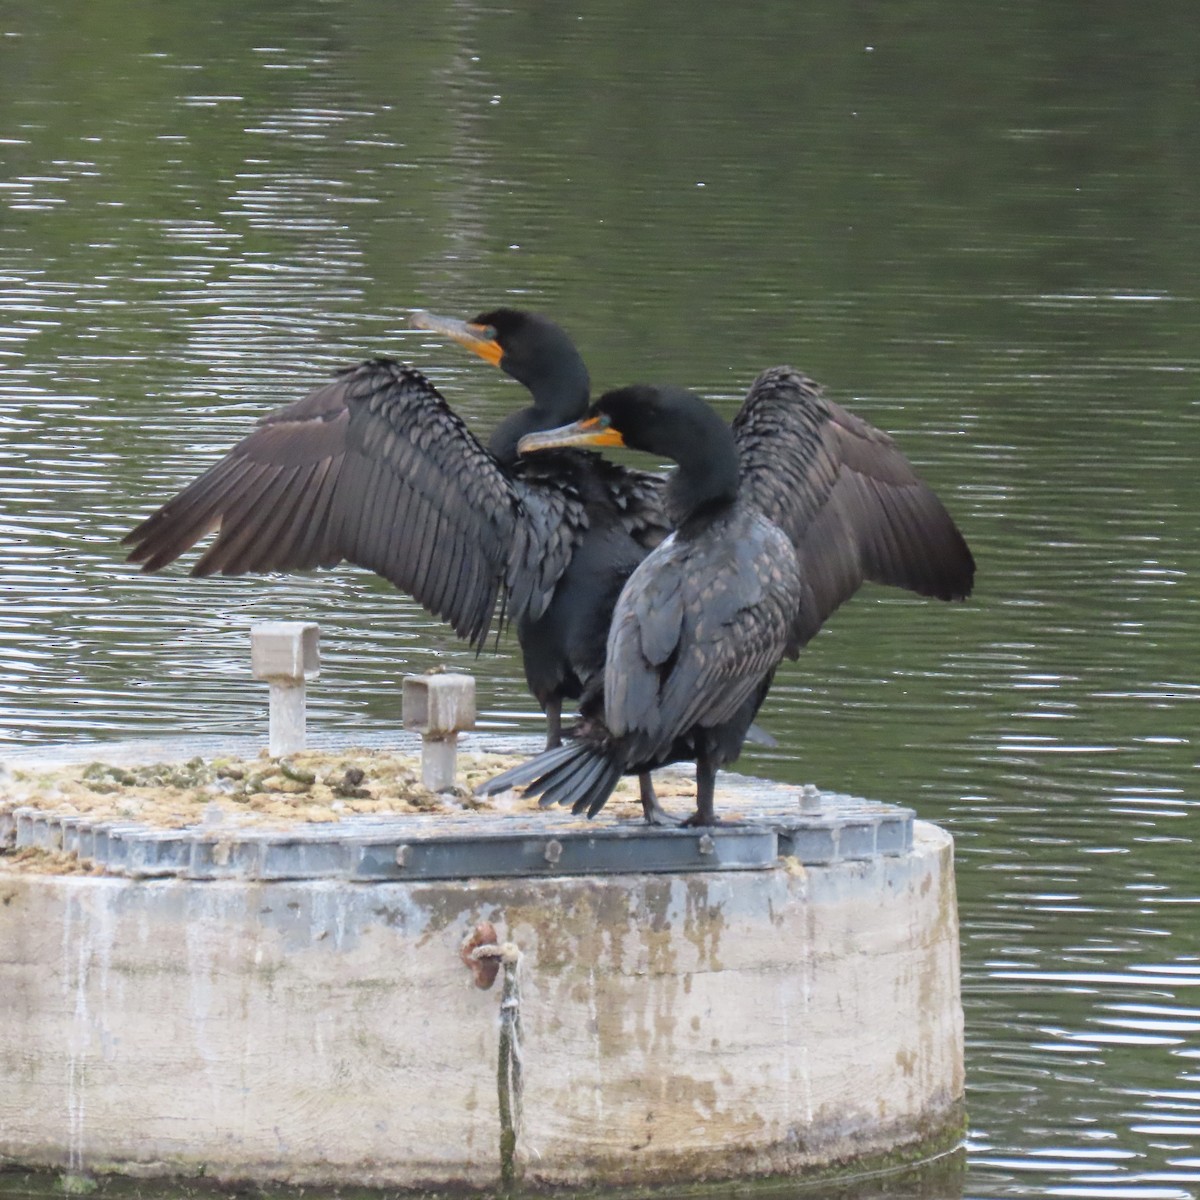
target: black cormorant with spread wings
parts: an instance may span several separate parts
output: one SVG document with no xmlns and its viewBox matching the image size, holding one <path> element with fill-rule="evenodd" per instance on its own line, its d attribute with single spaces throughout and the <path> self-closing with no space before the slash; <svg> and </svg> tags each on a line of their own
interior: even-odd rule
<svg viewBox="0 0 1200 1200">
<path fill-rule="evenodd" d="M 697 396 L 678 388 L 631 387 L 602 395 L 580 423 L 524 437 L 519 448 L 528 454 L 569 446 L 628 446 L 672 458 L 678 465 L 667 486 L 666 507 L 676 531 L 639 564 L 621 593 L 609 628 L 602 688 L 584 695 L 579 726 L 564 744 L 488 781 L 480 791 L 490 794 L 512 786 L 595 817 L 623 774 L 644 772 L 676 760 L 696 761 L 697 810 L 686 824 L 716 824 L 713 799 L 716 770 L 735 759 L 783 656 L 795 657 L 833 611 L 868 579 L 946 600 L 965 598 L 973 588 L 974 564 L 970 549 L 945 509 L 888 436 L 822 396 L 814 383 L 788 367 L 768 369 L 754 383 L 731 428 Z"/>
<path fill-rule="evenodd" d="M 529 687 L 548 717 L 548 745 L 558 744 L 562 700 L 576 698 L 602 669 L 606 634 L 615 598 L 635 566 L 669 531 L 662 509 L 663 477 L 616 466 L 594 453 L 571 449 L 525 460 L 516 453 L 520 437 L 579 418 L 587 408 L 590 377 L 569 335 L 544 316 L 502 307 L 465 322 L 421 313 L 413 319 L 419 327 L 450 336 L 526 386 L 531 403 L 502 420 L 484 447 L 423 374 L 385 359 L 362 362 L 297 402 L 270 413 L 229 453 L 126 536 L 130 560 L 153 572 L 176 559 L 214 528 L 218 534 L 191 569 L 194 576 L 305 570 L 349 561 L 384 576 L 480 649 L 498 612 L 515 623 Z"/>
</svg>

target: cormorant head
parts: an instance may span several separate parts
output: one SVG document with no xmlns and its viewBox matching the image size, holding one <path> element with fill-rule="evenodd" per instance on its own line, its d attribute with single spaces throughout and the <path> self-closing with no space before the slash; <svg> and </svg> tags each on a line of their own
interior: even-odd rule
<svg viewBox="0 0 1200 1200">
<path fill-rule="evenodd" d="M 581 420 L 572 425 L 531 435 L 522 440 L 521 453 L 563 445 L 626 447 L 656 453 L 679 462 L 690 450 L 703 448 L 719 452 L 722 444 L 733 441 L 729 427 L 701 398 L 682 388 L 638 384 L 604 393 L 589 409 Z"/>
<path fill-rule="evenodd" d="M 542 315 L 512 308 L 499 308 L 478 314 L 469 322 L 422 312 L 413 315 L 412 322 L 417 327 L 446 335 L 520 382 L 531 392 L 535 405 L 552 409 L 557 419 L 565 421 L 581 414 L 586 406 L 590 385 L 587 369 L 574 343 L 560 326 Z"/>
<path fill-rule="evenodd" d="M 520 453 L 570 446 L 609 447 L 624 446 L 660 455 L 680 464 L 675 489 L 686 512 L 716 502 L 732 501 L 737 495 L 739 467 L 736 445 L 730 427 L 705 401 L 683 388 L 635 385 L 606 393 L 591 406 L 583 418 L 573 424 L 524 436 L 517 447 Z"/>
</svg>

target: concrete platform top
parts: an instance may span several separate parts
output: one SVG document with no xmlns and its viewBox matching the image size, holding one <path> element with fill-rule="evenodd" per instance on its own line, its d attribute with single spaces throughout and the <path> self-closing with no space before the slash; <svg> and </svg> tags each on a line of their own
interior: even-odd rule
<svg viewBox="0 0 1200 1200">
<path fill-rule="evenodd" d="M 12 786 L 15 777 L 75 764 L 100 763 L 112 768 L 236 757 L 254 759 L 262 744 L 258 739 L 196 738 L 77 744 L 5 752 L 8 783 L 0 774 L 0 845 L 70 852 L 112 873 L 134 877 L 231 878 L 267 880 L 325 878 L 367 881 L 764 869 L 787 857 L 808 866 L 907 853 L 912 845 L 913 811 L 899 806 L 721 772 L 716 807 L 725 824 L 712 829 L 651 829 L 642 823 L 633 802 L 613 802 L 592 822 L 560 809 L 494 802 L 478 807 L 461 788 L 457 796 L 434 797 L 432 812 L 323 813 L 319 821 L 279 820 L 269 824 L 248 824 L 213 805 L 199 819 L 165 826 L 117 811 L 111 814 L 72 811 L 71 805 Z M 473 733 L 460 739 L 465 754 L 527 755 L 541 748 L 539 739 Z M 421 740 L 408 732 L 388 730 L 354 738 L 352 746 L 416 761 Z M 340 751 L 348 748 L 345 734 L 312 737 L 313 750 Z M 659 772 L 668 785 L 691 777 L 689 766 Z"/>
</svg>

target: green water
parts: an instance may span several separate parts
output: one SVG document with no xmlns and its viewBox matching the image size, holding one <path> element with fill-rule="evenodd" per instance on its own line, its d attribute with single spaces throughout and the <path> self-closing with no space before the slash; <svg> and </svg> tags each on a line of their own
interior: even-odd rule
<svg viewBox="0 0 1200 1200">
<path fill-rule="evenodd" d="M 175 732 L 241 732 L 262 722 L 262 696 L 247 679 L 246 628 L 253 618 L 318 619 L 325 657 L 310 720 L 345 731 L 398 720 L 400 675 L 451 662 L 478 675 L 486 725 L 538 729 L 510 641 L 478 662 L 415 605 L 360 571 L 278 580 L 140 577 L 123 566 L 116 539 L 276 405 L 297 397 L 337 365 L 383 351 L 420 365 L 481 432 L 518 400 L 511 380 L 405 326 L 411 308 L 469 315 L 502 301 L 547 310 L 576 335 L 599 389 L 638 380 L 683 382 L 731 412 L 759 368 L 791 361 L 899 441 L 957 515 L 980 561 L 976 597 L 944 607 L 882 590 L 865 591 L 780 678 L 762 718 L 781 745 L 742 760 L 749 771 L 913 804 L 957 837 L 971 1121 L 962 1196 L 1188 1197 L 1200 1190 L 1200 880 L 1197 862 L 1200 621 L 1197 454 L 1200 432 L 1200 25 L 1189 2 L 809 4 L 625 3 L 81 3 L 0 6 L 0 740 L 22 744 Z"/>
</svg>

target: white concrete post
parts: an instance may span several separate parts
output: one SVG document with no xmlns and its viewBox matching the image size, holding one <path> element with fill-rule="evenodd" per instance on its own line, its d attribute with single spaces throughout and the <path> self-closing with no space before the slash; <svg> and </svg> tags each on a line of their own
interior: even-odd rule
<svg viewBox="0 0 1200 1200">
<path fill-rule="evenodd" d="M 475 681 L 471 675 L 443 674 L 404 677 L 402 687 L 402 716 L 405 727 L 420 733 L 422 737 L 422 785 L 432 791 L 447 790 L 455 785 L 457 738 L 459 732 L 474 728 L 476 715 L 475 702 Z"/>
<path fill-rule="evenodd" d="M 269 755 L 278 757 L 302 751 L 305 747 L 305 683 L 319 674 L 319 629 L 316 623 L 298 622 L 265 622 L 251 626 L 252 675 L 269 683 Z"/>
</svg>

